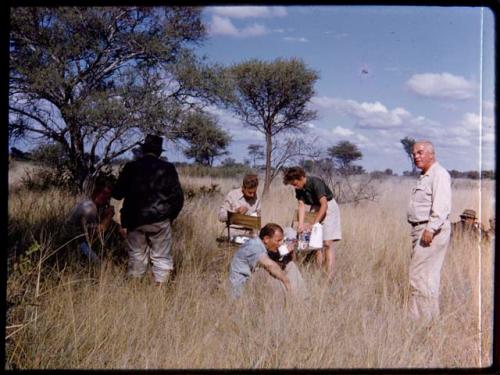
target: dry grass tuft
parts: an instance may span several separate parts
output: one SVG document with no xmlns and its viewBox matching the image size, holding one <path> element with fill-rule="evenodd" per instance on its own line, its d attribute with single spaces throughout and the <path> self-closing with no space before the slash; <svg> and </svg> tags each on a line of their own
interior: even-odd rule
<svg viewBox="0 0 500 375">
<path fill-rule="evenodd" d="M 379 183 L 379 200 L 353 206 L 341 205 L 343 237 L 337 248 L 337 269 L 333 287 L 325 285 L 323 276 L 308 264 L 300 266 L 311 293 L 306 303 L 291 302 L 281 308 L 266 291 L 255 291 L 253 298 L 231 301 L 227 298 L 226 279 L 233 249 L 218 245 L 215 239 L 223 230 L 223 225 L 216 220 L 217 210 L 226 192 L 240 184 L 237 179 L 193 178 L 181 176 L 182 185 L 196 187 L 218 185 L 221 193 L 197 195 L 190 199 L 174 224 L 174 252 L 177 272 L 167 288 L 157 289 L 148 277 L 141 281 L 126 279 L 124 265 L 106 259 L 101 267 L 93 268 L 76 260 L 74 244 L 58 252 L 59 262 L 53 260 L 56 256 L 39 261 L 63 244 L 65 239 L 61 232 L 63 220 L 78 198 L 56 190 L 40 193 L 14 189 L 9 195 L 9 249 L 16 257 L 9 269 L 7 297 L 9 304 L 6 341 L 7 355 L 6 368 L 42 368 L 117 368 L 269 368 L 482 367 L 491 365 L 492 333 L 493 248 L 484 243 L 454 243 L 450 246 L 442 273 L 441 319 L 423 327 L 407 320 L 408 266 L 410 247 L 409 228 L 405 221 L 405 212 L 412 179 L 393 178 Z M 494 193 L 494 185 L 483 183 L 482 198 L 477 193 L 477 185 L 457 180 L 453 186 L 453 222 L 464 208 L 482 209 L 482 219 L 485 223 L 493 211 L 490 203 Z M 263 221 L 289 225 L 296 205 L 292 190 L 277 181 L 263 205 Z M 21 255 L 28 249 L 33 250 L 29 259 Z M 23 269 L 16 265 L 23 259 L 28 263 Z M 63 255 L 69 258 L 67 263 L 61 262 Z"/>
</svg>

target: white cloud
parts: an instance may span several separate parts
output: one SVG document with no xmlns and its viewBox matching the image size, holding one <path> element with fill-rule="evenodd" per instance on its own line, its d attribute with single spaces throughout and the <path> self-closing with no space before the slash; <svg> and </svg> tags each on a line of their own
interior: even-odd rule
<svg viewBox="0 0 500 375">
<path fill-rule="evenodd" d="M 210 24 L 209 25 L 209 32 L 213 35 L 230 35 L 235 36 L 239 33 L 238 29 L 234 26 L 229 18 L 221 17 L 217 16 L 213 16 Z"/>
<path fill-rule="evenodd" d="M 206 111 L 216 117 L 221 127 L 231 135 L 233 142 L 248 142 L 264 140 L 264 135 L 260 132 L 256 130 L 251 128 L 245 127 L 239 119 L 234 116 L 234 114 L 224 109 L 219 108 L 215 106 L 206 106 Z"/>
<path fill-rule="evenodd" d="M 336 128 L 332 130 L 333 134 L 341 136 L 350 136 L 354 134 L 354 132 L 349 129 L 341 127 L 342 126 L 337 126 Z"/>
<path fill-rule="evenodd" d="M 348 100 L 326 97 L 314 97 L 312 100 L 313 105 L 325 109 L 330 109 L 349 116 L 355 119 L 358 126 L 362 128 L 383 129 L 400 127 L 406 122 L 412 119 L 411 114 L 403 108 L 399 107 L 392 110 L 387 109 L 384 105 L 379 102 L 369 103 L 365 102 L 361 103 L 353 100 Z"/>
<path fill-rule="evenodd" d="M 238 37 L 245 37 L 265 35 L 270 31 L 264 26 L 259 24 L 255 24 L 251 26 L 248 26 L 242 29 L 238 29 L 232 22 L 229 18 L 225 17 L 221 17 L 217 15 L 213 15 L 210 23 L 208 28 L 211 35 L 224 35 Z"/>
<path fill-rule="evenodd" d="M 409 88 L 418 95 L 429 97 L 456 99 L 461 100 L 473 97 L 476 91 L 476 85 L 472 81 L 468 81 L 464 78 L 460 76 L 456 76 L 449 73 L 443 73 L 439 74 L 431 73 L 413 75 L 406 83 Z"/>
<path fill-rule="evenodd" d="M 281 6 L 272 7 L 264 6 L 217 6 L 209 8 L 214 14 L 226 17 L 242 19 L 247 18 L 262 18 L 279 17 L 283 17 L 287 16 L 287 11 L 285 7 Z"/>
<path fill-rule="evenodd" d="M 493 128 L 494 124 L 494 117 L 492 116 L 483 115 L 482 122 L 481 124 L 481 118 L 478 114 L 474 113 L 464 113 L 461 123 L 465 128 L 471 131 L 477 131 L 482 125 L 483 129 L 485 128 Z"/>
<path fill-rule="evenodd" d="M 302 43 L 308 42 L 308 39 L 304 37 L 285 37 L 282 39 L 286 41 L 297 42 L 304 42 Z"/>
</svg>

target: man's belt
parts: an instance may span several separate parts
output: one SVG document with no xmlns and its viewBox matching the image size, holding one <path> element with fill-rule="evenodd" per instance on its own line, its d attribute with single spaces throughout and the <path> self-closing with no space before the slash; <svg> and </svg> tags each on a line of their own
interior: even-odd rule
<svg viewBox="0 0 500 375">
<path fill-rule="evenodd" d="M 424 221 L 414 222 L 409 222 L 412 226 L 413 227 L 424 224 L 428 223 L 428 220 Z"/>
</svg>

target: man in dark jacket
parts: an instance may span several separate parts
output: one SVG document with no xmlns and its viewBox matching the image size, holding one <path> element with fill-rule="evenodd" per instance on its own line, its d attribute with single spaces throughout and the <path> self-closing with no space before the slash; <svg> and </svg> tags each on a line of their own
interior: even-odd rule
<svg viewBox="0 0 500 375">
<path fill-rule="evenodd" d="M 134 277 L 142 277 L 145 273 L 150 259 L 152 264 L 152 271 L 156 282 L 161 285 L 167 281 L 173 268 L 171 223 L 177 217 L 183 206 L 184 198 L 177 172 L 173 164 L 159 159 L 162 151 L 162 138 L 155 135 L 147 135 L 145 140 L 141 147 L 142 156 L 136 160 L 126 164 L 123 169 L 113 190 L 112 197 L 118 200 L 125 199 L 121 211 L 121 226 L 127 229 L 127 239 L 129 250 L 128 275 Z"/>
</svg>

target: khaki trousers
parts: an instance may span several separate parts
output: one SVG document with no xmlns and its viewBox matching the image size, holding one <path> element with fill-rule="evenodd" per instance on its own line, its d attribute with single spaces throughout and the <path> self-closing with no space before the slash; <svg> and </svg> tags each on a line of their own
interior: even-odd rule
<svg viewBox="0 0 500 375">
<path fill-rule="evenodd" d="M 411 233 L 413 246 L 411 254 L 411 259 L 409 269 L 410 291 L 409 310 L 411 318 L 416 320 L 422 318 L 428 320 L 439 317 L 439 300 L 440 274 L 450 237 L 450 222 L 446 221 L 443 225 L 440 231 L 435 234 L 430 245 L 426 247 L 422 246 L 420 240 L 426 225 L 422 224 L 414 227 Z"/>
<path fill-rule="evenodd" d="M 156 282 L 166 282 L 170 272 L 173 268 L 173 261 L 171 249 L 172 247 L 172 234 L 170 220 L 168 219 L 164 221 L 140 226 L 127 233 L 127 241 L 129 248 L 128 275 L 134 277 L 142 277 L 146 271 L 150 260 L 152 264 L 152 271 Z"/>
</svg>

